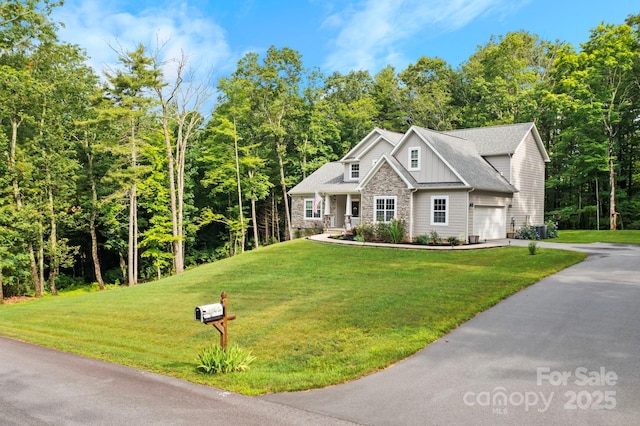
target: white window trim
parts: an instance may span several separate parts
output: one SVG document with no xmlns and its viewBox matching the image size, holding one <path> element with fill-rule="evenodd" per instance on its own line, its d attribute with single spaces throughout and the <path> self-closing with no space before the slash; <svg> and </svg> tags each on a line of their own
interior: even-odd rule
<svg viewBox="0 0 640 426">
<path fill-rule="evenodd" d="M 373 202 L 373 223 L 381 223 L 381 222 L 377 221 L 377 208 L 376 210 L 377 202 L 380 199 L 388 200 L 386 199 L 393 199 L 394 201 L 394 207 L 393 211 L 394 213 L 392 217 L 397 217 L 397 210 L 398 206 L 397 201 L 397 196 L 375 196 Z M 383 224 L 384 223 L 388 223 L 391 221 L 382 221 Z M 385 211 L 386 213 L 386 208 Z"/>
<path fill-rule="evenodd" d="M 445 195 L 439 195 L 437 196 L 431 196 L 430 220 L 431 226 L 448 226 L 450 205 L 449 202 L 449 196 Z M 445 222 L 443 223 L 438 222 L 434 222 L 434 213 L 435 201 L 440 199 L 445 199 Z"/>
<path fill-rule="evenodd" d="M 420 147 L 410 147 L 408 151 L 408 170 L 411 171 L 419 171 L 421 168 L 421 151 Z M 418 153 L 417 160 L 417 167 L 412 167 L 412 155 L 413 151 Z"/>
<path fill-rule="evenodd" d="M 304 220 L 322 220 L 324 204 L 324 200 L 321 200 L 319 206 L 319 213 L 316 213 L 318 210 L 312 212 L 313 217 L 308 217 L 307 214 L 307 202 L 311 202 L 312 210 L 313 208 L 314 198 L 305 198 L 303 204 L 303 210 Z M 315 217 L 316 214 L 320 215 L 319 216 Z"/>
<path fill-rule="evenodd" d="M 360 167 L 360 163 L 356 162 L 352 163 L 350 163 L 349 168 L 349 176 L 351 180 L 359 180 L 360 174 L 361 172 Z M 357 165 L 358 167 L 358 177 L 354 177 L 353 174 L 353 165 Z"/>
</svg>

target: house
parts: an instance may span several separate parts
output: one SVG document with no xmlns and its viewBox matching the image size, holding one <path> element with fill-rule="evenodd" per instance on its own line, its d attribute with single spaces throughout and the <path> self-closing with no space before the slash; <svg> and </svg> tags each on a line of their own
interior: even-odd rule
<svg viewBox="0 0 640 426">
<path fill-rule="evenodd" d="M 517 230 L 523 224 L 541 225 L 544 220 L 544 205 L 545 165 L 549 158 L 534 122 L 517 124 L 439 132 L 415 126 L 403 134 L 375 128 L 340 160 L 325 164 L 289 191 L 292 202 L 292 224 L 294 228 L 311 228 L 320 224 L 325 228 L 350 228 L 361 223 L 387 222 L 396 217 L 404 220 L 409 239 L 436 231 L 441 238 L 476 236 L 481 240 L 505 238 L 509 231 Z"/>
</svg>

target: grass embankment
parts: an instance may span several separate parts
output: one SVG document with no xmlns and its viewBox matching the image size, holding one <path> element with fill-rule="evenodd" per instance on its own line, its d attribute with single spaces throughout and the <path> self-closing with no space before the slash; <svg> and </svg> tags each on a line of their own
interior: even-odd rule
<svg viewBox="0 0 640 426">
<path fill-rule="evenodd" d="M 0 306 L 0 334 L 60 349 L 247 394 L 307 389 L 343 382 L 383 368 L 408 356 L 504 298 L 541 279 L 583 259 L 583 253 L 542 249 L 536 256 L 529 255 L 527 248 L 519 247 L 466 251 L 419 251 L 322 244 L 303 239 L 272 246 L 187 271 L 183 274 L 151 283 L 101 292 L 52 297 L 13 305 Z M 218 302 L 221 291 L 228 292 L 229 312 L 238 318 L 229 323 L 229 341 L 253 352 L 257 359 L 249 371 L 219 376 L 204 376 L 195 371 L 197 353 L 212 341 L 218 342 L 220 334 L 212 327 L 196 323 L 193 318 L 194 306 Z"/>
<path fill-rule="evenodd" d="M 640 244 L 640 231 L 636 230 L 618 230 L 614 231 L 606 230 L 561 230 L 559 233 L 559 238 L 547 240 L 551 242 L 570 243 L 590 243 L 594 242 L 632 244 Z"/>
</svg>

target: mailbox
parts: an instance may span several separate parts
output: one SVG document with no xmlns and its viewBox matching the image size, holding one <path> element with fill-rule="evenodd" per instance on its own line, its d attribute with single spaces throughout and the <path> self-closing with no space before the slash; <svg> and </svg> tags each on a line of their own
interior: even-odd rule
<svg viewBox="0 0 640 426">
<path fill-rule="evenodd" d="M 195 307 L 195 320 L 203 323 L 207 323 L 219 320 L 224 317 L 224 309 L 222 303 L 216 303 Z"/>
</svg>

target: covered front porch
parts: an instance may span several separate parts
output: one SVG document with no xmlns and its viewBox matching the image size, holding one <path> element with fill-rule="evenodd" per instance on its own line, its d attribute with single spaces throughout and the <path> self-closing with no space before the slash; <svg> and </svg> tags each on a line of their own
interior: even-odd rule
<svg viewBox="0 0 640 426">
<path fill-rule="evenodd" d="M 360 193 L 354 194 L 349 193 L 345 194 L 328 194 L 323 194 L 323 225 L 324 229 L 337 228 L 349 230 L 360 223 Z"/>
</svg>

